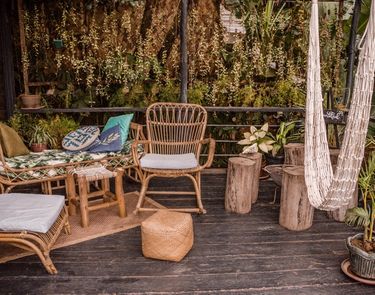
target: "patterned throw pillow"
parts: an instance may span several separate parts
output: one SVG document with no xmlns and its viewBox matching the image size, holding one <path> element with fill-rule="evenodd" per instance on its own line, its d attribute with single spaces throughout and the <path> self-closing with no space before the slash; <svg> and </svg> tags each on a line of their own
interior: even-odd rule
<svg viewBox="0 0 375 295">
<path fill-rule="evenodd" d="M 62 142 L 62 147 L 67 150 L 72 151 L 82 151 L 89 148 L 95 141 L 98 137 L 100 133 L 99 127 L 95 126 L 84 126 L 86 127 L 81 127 L 78 129 L 69 133 L 69 134 L 65 136 Z"/>
<path fill-rule="evenodd" d="M 133 113 L 129 114 L 114 117 L 110 117 L 107 122 L 103 129 L 103 131 L 105 131 L 115 126 L 115 125 L 119 125 L 120 126 L 121 144 L 123 145 L 127 140 L 131 121 L 134 115 Z"/>
<path fill-rule="evenodd" d="M 115 125 L 115 126 L 108 129 L 104 131 L 100 134 L 99 140 L 90 147 L 89 151 L 94 153 L 107 152 L 117 152 L 121 150 L 122 148 L 121 138 L 120 131 L 120 127 L 119 125 Z"/>
</svg>

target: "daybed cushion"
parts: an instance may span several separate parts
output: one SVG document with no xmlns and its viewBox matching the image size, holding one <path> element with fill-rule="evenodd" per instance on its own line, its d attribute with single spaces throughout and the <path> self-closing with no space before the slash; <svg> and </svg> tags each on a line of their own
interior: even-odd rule
<svg viewBox="0 0 375 295">
<path fill-rule="evenodd" d="M 9 194 L 0 194 L 0 230 L 5 231 L 22 231 L 24 230 L 42 233 L 46 233 L 54 223 L 58 217 L 64 205 L 65 201 L 64 196 L 56 195 L 24 194 L 18 193 L 13 193 Z"/>
<path fill-rule="evenodd" d="M 166 154 L 154 154 L 150 153 L 141 158 L 140 162 L 141 168 L 162 169 L 186 169 L 195 168 L 199 165 L 194 153 L 165 155 Z"/>
<path fill-rule="evenodd" d="M 0 123 L 0 132 L 1 144 L 3 151 L 5 157 L 13 157 L 30 154 L 28 149 L 23 142 L 21 138 L 14 129 L 2 123 Z"/>
<path fill-rule="evenodd" d="M 77 129 L 78 130 L 73 131 L 66 135 L 62 141 L 62 147 L 67 150 L 72 151 L 82 151 L 88 148 L 96 141 L 99 136 L 100 132 L 99 128 L 96 126 L 85 126 Z"/>
<path fill-rule="evenodd" d="M 127 141 L 130 127 L 131 120 L 133 119 L 134 114 L 133 113 L 114 117 L 110 117 L 107 122 L 103 129 L 103 132 L 117 125 L 119 125 L 120 126 L 121 142 L 122 145 Z"/>
<path fill-rule="evenodd" d="M 93 160 L 98 161 L 104 158 L 108 158 L 109 165 L 112 157 L 114 157 L 116 165 L 121 164 L 123 167 L 128 166 L 133 164 L 133 156 L 130 154 L 131 146 L 134 141 L 132 140 L 124 144 L 122 151 L 114 153 L 115 152 L 91 153 L 86 151 L 73 153 L 61 150 L 46 150 L 40 153 L 31 153 L 28 155 L 9 158 L 5 158 L 6 163 L 9 167 L 19 169 L 26 169 L 36 167 L 47 166 L 51 168 L 41 171 L 31 171 L 18 174 L 7 171 L 2 166 L 0 161 L 0 174 L 4 175 L 7 177 L 16 177 L 23 180 L 56 176 L 66 174 L 66 169 L 54 167 L 54 165 L 63 165 L 69 163 L 74 163 Z M 138 144 L 138 151 L 141 155 L 143 151 L 143 146 Z M 121 157 L 120 164 L 117 157 Z M 43 171 L 48 173 L 43 175 Z"/>
<path fill-rule="evenodd" d="M 89 148 L 89 152 L 97 153 L 100 152 L 117 152 L 121 150 L 122 149 L 122 145 L 119 125 L 115 125 L 115 126 L 104 131 L 100 134 L 99 138 L 96 143 L 95 143 Z"/>
</svg>

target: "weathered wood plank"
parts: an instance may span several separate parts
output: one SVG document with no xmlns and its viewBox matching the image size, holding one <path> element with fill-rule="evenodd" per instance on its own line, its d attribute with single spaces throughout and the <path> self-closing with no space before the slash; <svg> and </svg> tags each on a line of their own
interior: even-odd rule
<svg viewBox="0 0 375 295">
<path fill-rule="evenodd" d="M 282 228 L 278 223 L 279 207 L 279 198 L 272 204 L 275 185 L 269 181 L 261 181 L 259 200 L 253 207 L 250 214 L 240 215 L 225 213 L 224 207 L 225 175 L 204 175 L 202 181 L 203 201 L 208 211 L 206 215 L 194 215 L 195 242 L 192 250 L 182 262 L 176 263 L 146 259 L 142 256 L 141 249 L 140 229 L 136 228 L 123 232 L 52 251 L 51 255 L 59 271 L 58 276 L 50 276 L 45 272 L 36 256 L 27 257 L 0 265 L 0 274 L 1 294 L 94 294 L 103 293 L 130 294 L 193 294 L 329 294 L 373 294 L 373 288 L 356 283 L 345 276 L 340 269 L 340 262 L 347 257 L 344 240 L 349 235 L 355 232 L 352 228 L 328 219 L 324 213 L 316 210 L 312 227 L 306 231 L 292 232 Z M 195 200 L 191 197 L 158 196 L 153 199 L 170 206 L 183 206 Z M 190 187 L 182 180 L 177 180 L 171 184 L 164 180 L 154 183 L 157 189 L 169 189 L 173 186 L 185 189 Z M 139 184 L 125 183 L 126 190 L 139 189 Z"/>
</svg>

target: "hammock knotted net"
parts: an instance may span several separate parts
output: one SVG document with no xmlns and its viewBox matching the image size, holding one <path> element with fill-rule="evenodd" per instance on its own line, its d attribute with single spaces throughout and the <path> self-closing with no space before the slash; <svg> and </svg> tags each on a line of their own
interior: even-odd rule
<svg viewBox="0 0 375 295">
<path fill-rule="evenodd" d="M 375 6 L 372 2 L 371 10 L 363 45 L 360 51 L 351 104 L 342 145 L 335 173 L 334 173 L 331 165 L 325 125 L 323 114 L 323 102 L 320 73 L 319 25 L 318 20 L 318 0 L 312 0 L 312 7 L 310 25 L 307 82 L 307 93 L 305 127 L 305 180 L 310 202 L 314 207 L 324 210 L 333 210 L 348 203 L 354 192 L 363 158 L 374 84 L 375 62 Z"/>
</svg>

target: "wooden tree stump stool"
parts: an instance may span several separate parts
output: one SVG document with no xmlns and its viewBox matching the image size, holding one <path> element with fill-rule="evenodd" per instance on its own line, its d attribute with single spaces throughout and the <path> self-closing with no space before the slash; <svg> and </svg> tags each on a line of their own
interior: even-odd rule
<svg viewBox="0 0 375 295">
<path fill-rule="evenodd" d="M 304 177 L 304 166 L 295 166 L 293 167 L 287 167 L 283 169 L 282 187 L 281 194 L 280 207 L 279 224 L 288 229 L 298 231 L 307 229 L 312 226 L 314 209 L 310 203 L 308 197 Z"/>
<path fill-rule="evenodd" d="M 251 209 L 252 200 L 253 198 L 251 194 L 254 192 L 252 188 L 253 184 L 253 179 L 256 173 L 256 162 L 242 157 L 237 157 L 228 159 L 227 181 L 226 185 L 225 202 L 225 210 L 229 212 L 233 212 L 243 214 L 249 213 Z"/>
<path fill-rule="evenodd" d="M 260 175 L 262 167 L 262 154 L 260 153 L 253 153 L 247 154 L 241 153 L 240 156 L 241 157 L 249 159 L 255 162 L 255 168 L 253 180 L 252 185 L 252 190 L 251 194 L 252 200 L 252 204 L 253 204 L 257 201 L 258 197 L 259 189 L 259 183 Z"/>
<path fill-rule="evenodd" d="M 303 166 L 304 164 L 304 144 L 302 143 L 289 143 L 284 146 L 285 159 L 284 163 L 287 165 L 294 165 Z"/>
</svg>

